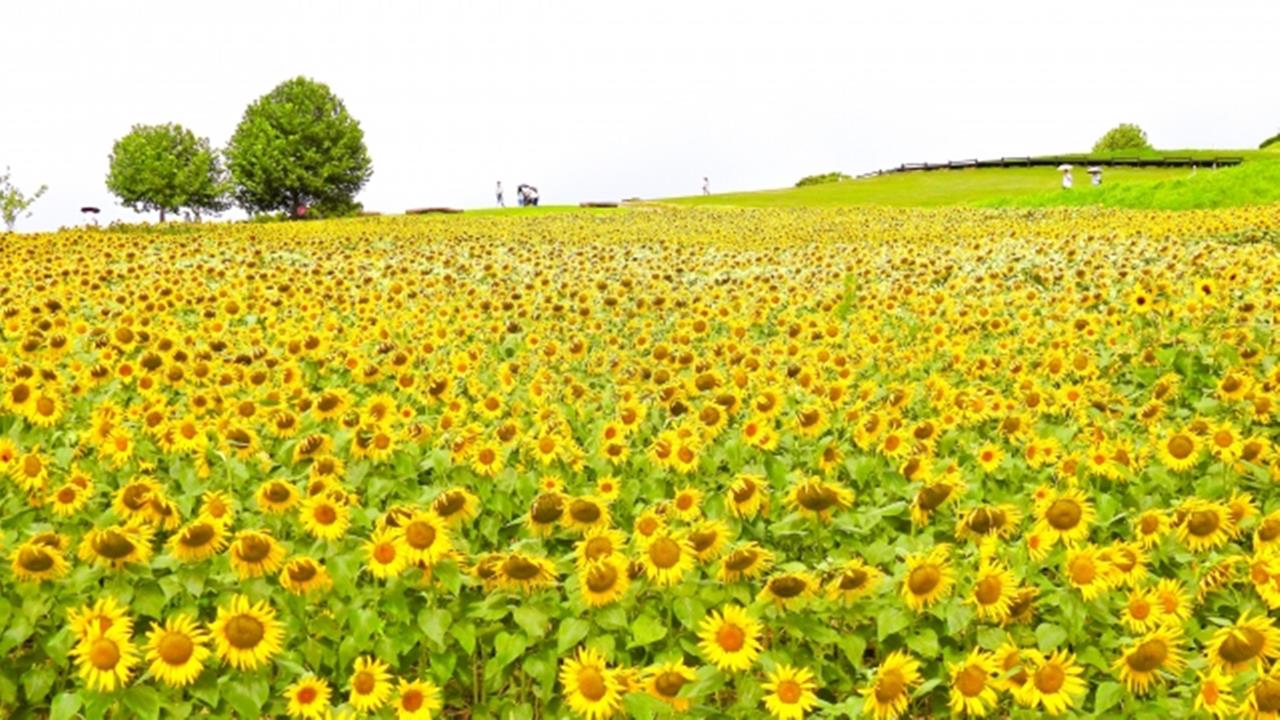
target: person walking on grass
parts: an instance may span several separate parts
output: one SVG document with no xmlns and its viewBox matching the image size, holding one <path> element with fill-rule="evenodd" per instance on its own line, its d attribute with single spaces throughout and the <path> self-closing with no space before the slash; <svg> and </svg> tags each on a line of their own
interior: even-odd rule
<svg viewBox="0 0 1280 720">
<path fill-rule="evenodd" d="M 505 207 L 503 192 L 503 188 L 501 180 L 498 180 L 496 184 L 496 199 L 498 207 Z"/>
<path fill-rule="evenodd" d="M 705 196 L 710 194 L 709 185 L 709 178 L 704 176 L 703 180 L 702 189 L 702 194 Z"/>
</svg>

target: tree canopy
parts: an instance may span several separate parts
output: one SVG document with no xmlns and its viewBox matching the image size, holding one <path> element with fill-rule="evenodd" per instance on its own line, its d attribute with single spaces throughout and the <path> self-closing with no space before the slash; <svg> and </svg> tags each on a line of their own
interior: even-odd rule
<svg viewBox="0 0 1280 720">
<path fill-rule="evenodd" d="M 0 175 L 0 217 L 3 221 L 7 230 L 12 231 L 19 217 L 29 217 L 31 214 L 28 209 L 33 203 L 47 191 L 47 185 L 42 185 L 29 196 L 12 184 L 10 177 L 10 171 L 7 167 L 4 173 Z"/>
<path fill-rule="evenodd" d="M 198 215 L 203 212 L 217 212 L 226 209 L 226 176 L 219 155 L 206 138 L 199 138 L 181 125 L 171 123 L 162 125 L 135 125 L 128 134 L 116 141 L 111 152 L 107 187 L 123 204 L 137 212 L 160 211 L 160 221 L 165 221 L 166 214 L 186 209 Z"/>
<path fill-rule="evenodd" d="M 248 106 L 230 142 L 227 153 L 236 202 L 250 213 L 285 211 L 296 217 L 301 208 L 315 208 L 327 214 L 339 214 L 356 208 L 354 198 L 371 176 L 372 168 L 360 125 L 347 111 L 342 101 L 326 85 L 304 77 L 297 77 L 283 83 Z"/>
<path fill-rule="evenodd" d="M 1148 140 L 1146 133 L 1137 124 L 1123 123 L 1106 132 L 1094 145 L 1093 152 L 1097 153 L 1133 150 L 1150 150 L 1152 147 Z"/>
</svg>

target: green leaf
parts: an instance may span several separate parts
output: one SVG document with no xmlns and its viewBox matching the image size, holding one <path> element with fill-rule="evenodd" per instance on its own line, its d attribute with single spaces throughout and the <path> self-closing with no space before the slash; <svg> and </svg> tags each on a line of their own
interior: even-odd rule
<svg viewBox="0 0 1280 720">
<path fill-rule="evenodd" d="M 495 638 L 495 660 L 499 668 L 504 668 L 524 653 L 528 646 L 528 640 L 523 635 L 504 632 L 499 632 Z"/>
<path fill-rule="evenodd" d="M 468 654 L 474 652 L 476 641 L 476 629 L 474 624 L 469 621 L 464 620 L 455 623 L 450 627 L 449 632 L 457 641 L 460 647 Z"/>
<path fill-rule="evenodd" d="M 624 704 L 628 717 L 638 720 L 652 720 L 665 712 L 670 708 L 664 702 L 646 693 L 630 693 L 624 697 Z"/>
<path fill-rule="evenodd" d="M 523 605 L 513 610 L 513 619 L 525 632 L 530 639 L 539 639 L 547 633 L 548 618 L 546 614 L 538 608 L 527 605 Z"/>
<path fill-rule="evenodd" d="M 631 647 L 649 645 L 665 637 L 667 633 L 667 628 L 663 623 L 650 614 L 645 614 L 636 619 L 632 626 L 632 640 Z"/>
<path fill-rule="evenodd" d="M 932 629 L 924 628 L 908 637 L 907 642 L 907 646 L 917 654 L 926 657 L 932 657 L 937 655 L 939 651 L 939 645 L 937 635 Z"/>
<path fill-rule="evenodd" d="M 132 711 L 136 717 L 151 718 L 158 718 L 161 702 L 160 694 L 153 688 L 147 685 L 134 685 L 123 692 L 120 698 L 123 704 Z"/>
<path fill-rule="evenodd" d="M 452 615 L 448 610 L 440 608 L 425 608 L 418 614 L 418 626 L 435 647 L 443 647 L 445 633 L 448 629 L 452 619 Z M 474 641 L 474 628 L 471 636 Z"/>
<path fill-rule="evenodd" d="M 433 567 L 432 571 L 434 579 L 438 581 L 451 593 L 455 595 L 460 591 L 462 584 L 462 578 L 456 563 L 452 561 L 442 561 Z"/>
<path fill-rule="evenodd" d="M 46 666 L 37 666 L 29 669 L 22 673 L 21 680 L 25 697 L 30 704 L 41 704 L 56 679 L 56 673 L 53 668 Z"/>
<path fill-rule="evenodd" d="M 994 627 L 982 627 L 977 632 L 977 636 L 978 644 L 984 649 L 993 651 L 999 648 L 1005 641 L 1007 636 L 1004 630 Z"/>
<path fill-rule="evenodd" d="M 947 606 L 945 616 L 948 634 L 954 636 L 958 634 L 963 630 L 968 627 L 975 614 L 973 607 L 967 603 L 961 602 L 952 602 Z"/>
<path fill-rule="evenodd" d="M 587 635 L 590 629 L 590 622 L 577 618 L 567 618 L 560 623 L 557 633 L 557 654 L 562 654 L 566 651 L 578 645 Z"/>
<path fill-rule="evenodd" d="M 50 713 L 50 720 L 70 720 L 75 717 L 81 706 L 81 701 L 79 695 L 73 692 L 65 692 L 57 695 L 51 704 Z"/>
<path fill-rule="evenodd" d="M 897 633 L 911 625 L 912 618 L 908 611 L 896 606 L 890 606 L 881 611 L 877 618 L 877 639 L 881 641 L 888 637 Z"/>
<path fill-rule="evenodd" d="M 1067 634 L 1065 630 L 1056 624 L 1044 622 L 1040 624 L 1035 631 L 1038 647 L 1041 652 L 1047 653 L 1062 646 L 1065 642 L 1067 638 Z"/>
<path fill-rule="evenodd" d="M 1095 693 L 1094 710 L 1095 714 L 1100 715 L 1113 707 L 1123 698 L 1124 692 L 1123 686 L 1116 682 L 1110 681 L 1099 683 Z"/>
</svg>

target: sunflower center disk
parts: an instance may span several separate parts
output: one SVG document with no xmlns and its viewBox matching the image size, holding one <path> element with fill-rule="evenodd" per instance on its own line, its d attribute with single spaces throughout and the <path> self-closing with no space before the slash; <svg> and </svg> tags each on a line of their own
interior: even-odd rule
<svg viewBox="0 0 1280 720">
<path fill-rule="evenodd" d="M 170 665 L 182 665 L 190 659 L 194 651 L 194 643 L 185 633 L 169 632 L 158 643 L 157 651 L 162 660 Z"/>
<path fill-rule="evenodd" d="M 89 659 L 93 666 L 102 671 L 111 671 L 116 667 L 121 657 L 118 645 L 113 641 L 105 638 L 101 638 L 94 641 L 89 651 Z"/>
<path fill-rule="evenodd" d="M 355 677 L 352 682 L 352 686 L 355 691 L 362 695 L 370 694 L 374 689 L 376 685 L 376 679 L 373 674 L 367 671 L 360 671 Z"/>
<path fill-rule="evenodd" d="M 905 688 L 905 679 L 900 671 L 895 668 L 881 674 L 876 683 L 874 694 L 877 701 L 881 703 L 891 703 L 902 695 Z"/>
<path fill-rule="evenodd" d="M 261 622 L 253 617 L 241 614 L 231 618 L 225 626 L 225 637 L 230 644 L 239 649 L 251 649 L 257 647 L 264 637 L 265 628 Z"/>
<path fill-rule="evenodd" d="M 1126 662 L 1132 670 L 1145 673 L 1153 671 L 1161 667 L 1168 656 L 1168 646 L 1164 641 L 1157 638 L 1146 641 L 1139 646 L 1126 658 Z"/>
<path fill-rule="evenodd" d="M 577 679 L 579 692 L 588 699 L 594 702 L 601 700 L 606 695 L 607 689 L 605 679 L 601 671 L 594 667 L 583 667 L 578 672 Z"/>
<path fill-rule="evenodd" d="M 964 668 L 958 675 L 956 679 L 956 686 L 963 695 L 967 697 L 974 697 L 980 694 L 986 688 L 987 674 L 982 668 L 971 665 Z"/>
<path fill-rule="evenodd" d="M 669 671 L 661 674 L 655 679 L 654 684 L 655 689 L 661 694 L 666 697 L 672 698 L 677 696 L 680 690 L 688 681 L 678 672 Z"/>
<path fill-rule="evenodd" d="M 660 538 L 651 545 L 648 551 L 649 558 L 658 568 L 668 569 L 673 567 L 680 561 L 681 551 L 679 544 L 669 538 Z"/>
<path fill-rule="evenodd" d="M 778 699 L 787 704 L 794 704 L 799 701 L 803 693 L 803 689 L 800 684 L 792 680 L 785 680 L 777 684 L 776 691 Z"/>
<path fill-rule="evenodd" d="M 1036 671 L 1034 679 L 1036 688 L 1041 692 L 1047 694 L 1052 694 L 1060 690 L 1065 683 L 1066 679 L 1066 675 L 1063 669 L 1057 663 L 1050 663 L 1041 668 Z"/>
<path fill-rule="evenodd" d="M 1046 513 L 1046 517 L 1050 525 L 1060 531 L 1070 530 L 1078 525 L 1082 516 L 1082 511 L 1080 505 L 1072 500 L 1064 499 L 1057 499 L 1050 507 Z"/>
<path fill-rule="evenodd" d="M 932 591 L 941 582 L 941 571 L 933 565 L 924 565 L 911 571 L 908 577 L 908 587 L 914 595 L 925 595 Z"/>
<path fill-rule="evenodd" d="M 716 635 L 716 644 L 726 652 L 736 652 L 742 649 L 745 644 L 746 635 L 744 631 L 736 625 L 727 624 L 717 630 Z"/>
<path fill-rule="evenodd" d="M 1245 663 L 1256 657 L 1262 649 L 1265 643 L 1265 637 L 1255 629 L 1247 627 L 1234 629 L 1223 642 L 1219 649 L 1219 655 L 1224 659 L 1233 664 Z"/>
</svg>

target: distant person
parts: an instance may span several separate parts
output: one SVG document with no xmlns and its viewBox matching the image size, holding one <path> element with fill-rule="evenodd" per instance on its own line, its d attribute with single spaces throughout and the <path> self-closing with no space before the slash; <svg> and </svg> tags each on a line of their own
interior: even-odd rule
<svg viewBox="0 0 1280 720">
<path fill-rule="evenodd" d="M 503 189 L 502 183 L 499 179 L 496 184 L 496 202 L 499 207 L 505 207 Z"/>
<path fill-rule="evenodd" d="M 702 189 L 702 193 L 704 196 L 710 194 L 709 183 L 709 179 L 704 176 L 703 180 Z"/>
<path fill-rule="evenodd" d="M 539 196 L 537 188 L 532 186 L 528 186 L 529 196 L 529 202 L 532 206 L 537 207 L 539 203 Z"/>
<path fill-rule="evenodd" d="M 1069 190 L 1073 188 L 1073 179 L 1070 168 L 1062 170 L 1063 175 L 1062 178 L 1062 189 Z"/>
<path fill-rule="evenodd" d="M 1102 185 L 1102 174 L 1103 170 L 1101 166 L 1092 166 L 1087 169 L 1091 179 L 1091 184 L 1096 187 Z"/>
</svg>

